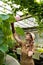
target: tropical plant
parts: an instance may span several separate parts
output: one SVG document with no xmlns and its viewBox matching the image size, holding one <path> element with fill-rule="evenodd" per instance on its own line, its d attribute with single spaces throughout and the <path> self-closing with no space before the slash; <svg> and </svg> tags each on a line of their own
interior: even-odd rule
<svg viewBox="0 0 43 65">
<path fill-rule="evenodd" d="M 0 50 L 1 52 L 6 53 L 8 50 L 9 46 L 10 48 L 13 47 L 13 44 L 14 44 L 14 39 L 12 34 L 12 30 L 11 30 L 11 23 L 17 21 L 17 20 L 15 20 L 16 12 L 19 10 L 23 12 L 23 15 L 26 15 L 26 14 L 31 15 L 32 17 L 36 18 L 37 22 L 38 22 L 40 27 L 42 27 L 43 30 L 43 1 L 42 0 L 38 0 L 38 2 L 36 0 L 32 0 L 30 1 L 30 0 L 0 0 L 0 8 L 2 8 L 2 10 L 0 10 L 1 14 L 0 14 Z M 16 28 L 18 34 L 19 33 L 20 35 L 23 35 L 24 34 L 24 31 L 21 28 L 18 27 L 18 28 Z M 40 3 L 39 1 L 41 1 Z M 20 29 L 22 30 L 20 31 Z M 15 4 L 15 5 L 14 5 Z M 2 5 L 3 5 L 3 6 Z M 1 54 L 0 54 L 1 55 Z M 1 56 L 0 56 L 1 57 Z M 1 59 L 1 58 L 0 59 Z M 2 65 L 2 64 L 1 65 Z"/>
</svg>

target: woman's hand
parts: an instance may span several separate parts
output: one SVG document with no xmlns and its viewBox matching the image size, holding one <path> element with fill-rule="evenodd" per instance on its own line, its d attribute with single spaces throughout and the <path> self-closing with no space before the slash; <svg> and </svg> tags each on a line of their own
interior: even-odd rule
<svg viewBox="0 0 43 65">
<path fill-rule="evenodd" d="M 28 54 L 29 58 L 30 57 L 33 55 L 33 51 L 29 51 Z"/>
</svg>

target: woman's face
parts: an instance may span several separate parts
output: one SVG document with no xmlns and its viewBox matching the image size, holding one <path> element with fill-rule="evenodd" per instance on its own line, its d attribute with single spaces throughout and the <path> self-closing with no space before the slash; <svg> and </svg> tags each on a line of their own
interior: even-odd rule
<svg viewBox="0 0 43 65">
<path fill-rule="evenodd" d="M 26 34 L 26 41 L 29 41 L 27 42 L 31 41 L 31 38 L 29 34 Z"/>
<path fill-rule="evenodd" d="M 31 39 L 29 34 L 26 34 L 26 40 L 30 40 Z"/>
</svg>

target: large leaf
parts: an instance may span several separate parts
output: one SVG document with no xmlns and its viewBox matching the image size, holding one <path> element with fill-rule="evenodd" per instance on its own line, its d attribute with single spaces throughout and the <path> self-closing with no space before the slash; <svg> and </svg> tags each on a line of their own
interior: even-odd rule
<svg viewBox="0 0 43 65">
<path fill-rule="evenodd" d="M 3 38 L 1 36 L 0 40 L 0 44 L 4 43 L 3 42 Z"/>
<path fill-rule="evenodd" d="M 9 17 L 7 21 L 11 23 L 13 22 L 17 22 L 16 21 L 13 15 L 9 15 Z"/>
<path fill-rule="evenodd" d="M 0 18 L 0 22 L 2 22 L 2 18 Z"/>
<path fill-rule="evenodd" d="M 9 18 L 9 15 L 0 14 L 0 18 L 2 18 L 2 20 L 5 20 Z"/>
<path fill-rule="evenodd" d="M 19 27 L 16 27 L 16 30 L 17 34 L 22 35 L 24 35 L 25 34 L 23 29 Z"/>
<path fill-rule="evenodd" d="M 4 21 L 2 25 L 2 29 L 5 36 L 8 35 L 10 35 L 11 34 L 10 23 L 6 21 Z"/>
<path fill-rule="evenodd" d="M 2 44 L 0 47 L 0 49 L 4 54 L 7 50 L 8 52 L 8 46 L 6 44 Z"/>
<path fill-rule="evenodd" d="M 9 35 L 5 38 L 7 38 L 6 43 L 7 43 L 9 48 L 12 48 L 13 47 L 15 42 L 13 36 L 14 35 Z"/>
<path fill-rule="evenodd" d="M 4 43 L 3 42 L 4 35 L 1 29 L 0 30 L 0 44 Z"/>
</svg>

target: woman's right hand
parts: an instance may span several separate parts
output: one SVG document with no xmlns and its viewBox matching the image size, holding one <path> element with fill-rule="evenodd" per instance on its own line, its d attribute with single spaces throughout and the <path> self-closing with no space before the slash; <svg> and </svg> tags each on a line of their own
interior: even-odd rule
<svg viewBox="0 0 43 65">
<path fill-rule="evenodd" d="M 33 52 L 31 51 L 30 52 L 29 50 L 28 55 L 30 58 L 33 54 Z"/>
</svg>

